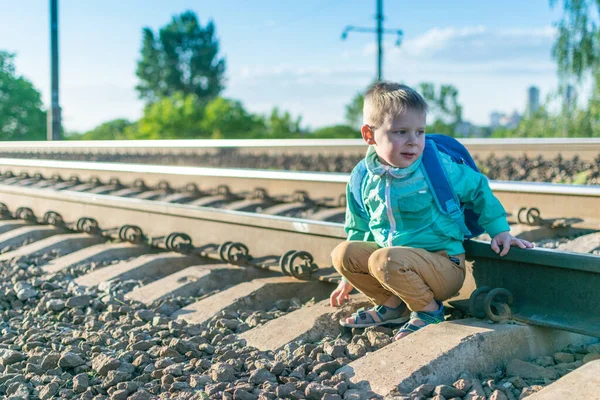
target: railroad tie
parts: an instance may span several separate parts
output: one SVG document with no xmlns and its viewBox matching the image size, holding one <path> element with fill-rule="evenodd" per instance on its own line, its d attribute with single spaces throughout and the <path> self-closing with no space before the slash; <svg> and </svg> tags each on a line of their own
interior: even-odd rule
<svg viewBox="0 0 600 400">
<path fill-rule="evenodd" d="M 600 386 L 600 359 L 586 364 L 527 398 L 534 400 L 545 400 L 568 399 L 600 399 L 600 394 L 599 390 Z"/>
<path fill-rule="evenodd" d="M 155 280 L 176 272 L 191 265 L 198 264 L 204 261 L 200 258 L 195 256 L 189 256 L 178 253 L 170 252 L 165 253 L 153 254 L 144 254 L 131 261 L 123 262 L 102 268 L 77 278 L 75 281 L 79 286 L 86 287 L 96 286 L 108 281 L 117 280 Z"/>
<path fill-rule="evenodd" d="M 49 237 L 53 235 L 67 232 L 66 230 L 52 226 L 43 226 L 35 225 L 33 226 L 25 226 L 0 234 L 0 249 L 3 249 L 7 247 L 20 246 L 24 241 L 35 242 Z"/>
<path fill-rule="evenodd" d="M 359 307 L 371 305 L 362 295 L 351 295 L 351 302 L 341 309 L 332 307 L 329 299 L 323 300 L 313 305 L 308 305 L 241 334 L 240 338 L 245 339 L 248 345 L 263 350 L 279 350 L 289 343 L 294 342 L 317 342 L 327 336 L 334 337 L 338 335 L 340 330 L 339 320 L 347 317 Z"/>
<path fill-rule="evenodd" d="M 296 297 L 303 303 L 313 298 L 320 300 L 328 296 L 331 290 L 331 285 L 322 282 L 314 281 L 303 282 L 293 278 L 283 277 L 256 279 L 252 281 L 241 283 L 190 305 L 176 312 L 172 317 L 186 320 L 190 323 L 205 324 L 218 313 L 239 308 L 246 308 L 261 309 L 281 298 Z"/>
<path fill-rule="evenodd" d="M 514 358 L 527 359 L 557 351 L 569 345 L 592 343 L 594 339 L 588 336 L 521 325 L 492 325 L 477 319 L 458 320 L 428 327 L 390 344 L 343 367 L 339 371 L 347 374 L 356 385 L 368 385 L 371 390 L 384 396 L 397 388 L 402 393 L 409 393 L 425 381 L 433 386 L 456 381 L 462 373 L 474 376 L 495 371 L 501 365 Z"/>
<path fill-rule="evenodd" d="M 55 273 L 85 262 L 97 262 L 137 256 L 154 251 L 147 246 L 143 245 L 136 245 L 125 242 L 114 244 L 108 243 L 95 245 L 56 259 L 41 268 L 47 273 Z"/>
<path fill-rule="evenodd" d="M 102 243 L 107 240 L 100 236 L 85 234 L 87 233 L 73 233 L 71 234 L 63 234 L 55 235 L 21 247 L 13 251 L 0 255 L 0 261 L 9 260 L 13 258 L 25 256 L 34 257 L 40 256 L 50 251 L 52 251 L 63 256 L 90 246 Z"/>
<path fill-rule="evenodd" d="M 31 222 L 15 220 L 3 220 L 1 221 L 0 222 L 0 234 L 2 234 L 18 228 L 21 228 L 27 226 L 31 226 L 32 224 Z"/>
<path fill-rule="evenodd" d="M 223 263 L 218 264 L 196 265 L 188 267 L 165 277 L 143 286 L 135 289 L 126 295 L 128 299 L 142 302 L 146 304 L 152 304 L 153 302 L 173 296 L 194 296 L 200 293 L 208 293 L 224 289 L 229 286 L 238 284 L 260 278 L 274 276 L 275 274 L 255 268 L 241 267 Z"/>
</svg>

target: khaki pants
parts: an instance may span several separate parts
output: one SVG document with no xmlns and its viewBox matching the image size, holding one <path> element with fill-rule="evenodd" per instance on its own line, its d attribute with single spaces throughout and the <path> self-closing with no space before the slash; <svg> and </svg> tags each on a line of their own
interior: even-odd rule
<svg viewBox="0 0 600 400">
<path fill-rule="evenodd" d="M 332 253 L 332 259 L 335 269 L 343 276 L 358 290 L 367 296 L 375 305 L 382 305 L 390 296 L 395 295 L 402 299 L 412 311 L 421 311 L 434 299 L 441 301 L 448 299 L 457 293 L 463 284 L 465 277 L 465 259 L 464 254 L 453 256 L 460 260 L 460 266 L 449 259 L 446 251 L 432 252 L 417 248 L 403 247 L 379 248 L 377 244 L 372 242 L 346 241 L 337 246 Z"/>
</svg>

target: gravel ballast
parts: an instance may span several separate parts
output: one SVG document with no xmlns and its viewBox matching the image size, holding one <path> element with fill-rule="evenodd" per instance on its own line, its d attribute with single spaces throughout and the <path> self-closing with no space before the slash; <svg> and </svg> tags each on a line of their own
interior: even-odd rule
<svg viewBox="0 0 600 400">
<path fill-rule="evenodd" d="M 339 368 L 392 343 L 394 330 L 382 327 L 344 332 L 339 337 L 326 337 L 311 343 L 291 342 L 278 351 L 260 351 L 247 345 L 237 335 L 307 305 L 294 298 L 281 299 L 265 310 L 240 309 L 221 313 L 202 326 L 170 318 L 175 311 L 211 293 L 200 293 L 196 296 L 165 299 L 150 305 L 125 300 L 125 286 L 118 284 L 82 289 L 72 281 L 81 273 L 80 269 L 47 276 L 40 267 L 59 255 L 51 252 L 38 257 L 25 257 L 0 263 L 0 395 L 10 399 L 80 398 L 85 399 L 206 399 L 364 399 L 378 397 L 362 386 L 353 384 L 345 373 L 336 374 Z M 600 344 L 584 347 L 571 347 L 553 355 L 532 360 L 513 360 L 492 376 L 464 377 L 458 381 L 434 387 L 424 386 L 405 398 L 462 399 L 502 399 L 523 398 L 581 365 L 600 357 Z M 454 309 L 447 319 L 461 319 L 462 315 Z"/>
</svg>

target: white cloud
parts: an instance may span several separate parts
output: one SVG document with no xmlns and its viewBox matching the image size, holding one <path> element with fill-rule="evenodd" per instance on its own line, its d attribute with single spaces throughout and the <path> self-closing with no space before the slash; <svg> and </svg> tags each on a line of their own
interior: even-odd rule
<svg viewBox="0 0 600 400">
<path fill-rule="evenodd" d="M 521 58 L 536 59 L 541 58 L 548 60 L 551 56 L 550 52 L 556 33 L 555 27 L 549 27 L 525 29 L 520 28 L 490 29 L 484 26 L 474 26 L 459 28 L 434 28 L 417 37 L 405 40 L 400 47 L 396 46 L 390 41 L 386 41 L 386 55 L 390 60 L 397 59 L 405 60 L 410 59 L 460 62 L 458 61 L 482 61 L 496 59 L 508 59 Z M 364 47 L 361 52 L 364 55 L 375 55 L 375 46 L 371 44 Z"/>
<path fill-rule="evenodd" d="M 487 32 L 487 28 L 483 26 L 475 26 L 477 27 L 455 28 L 435 28 L 428 31 L 424 34 L 414 39 L 406 39 L 402 45 L 410 55 L 423 55 L 445 48 L 453 41 L 469 39 L 480 37 Z"/>
<path fill-rule="evenodd" d="M 512 28 L 500 30 L 496 31 L 495 34 L 500 37 L 516 37 L 520 39 L 527 38 L 540 38 L 553 40 L 556 36 L 558 32 L 556 28 L 551 26 L 547 26 L 540 28 Z"/>
</svg>

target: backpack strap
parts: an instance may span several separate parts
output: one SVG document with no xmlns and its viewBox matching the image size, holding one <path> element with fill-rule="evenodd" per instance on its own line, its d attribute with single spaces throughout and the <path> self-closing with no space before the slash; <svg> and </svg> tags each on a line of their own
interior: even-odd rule
<svg viewBox="0 0 600 400">
<path fill-rule="evenodd" d="M 460 202 L 450 182 L 446 172 L 442 165 L 436 143 L 432 140 L 426 140 L 422 161 L 426 179 L 434 195 L 434 198 L 440 211 L 449 216 L 458 224 L 465 236 L 470 236 L 471 234 L 465 223 L 463 215 L 463 210 L 460 205 Z"/>
<path fill-rule="evenodd" d="M 368 220 L 369 218 L 364 202 L 363 195 L 363 187 L 367 171 L 366 161 L 363 159 L 358 163 L 352 171 L 349 181 L 350 188 L 352 195 L 354 201 L 358 207 L 359 216 L 363 218 Z M 349 202 L 352 199 L 348 199 Z"/>
</svg>

